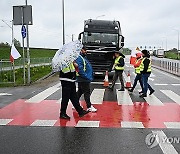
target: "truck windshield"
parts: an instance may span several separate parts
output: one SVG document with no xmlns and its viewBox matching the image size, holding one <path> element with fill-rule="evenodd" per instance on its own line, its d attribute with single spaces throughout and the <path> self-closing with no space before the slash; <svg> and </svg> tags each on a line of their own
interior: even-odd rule
<svg viewBox="0 0 180 154">
<path fill-rule="evenodd" d="M 83 43 L 88 44 L 93 44 L 97 45 L 100 44 L 104 44 L 104 45 L 106 44 L 112 46 L 116 46 L 118 42 L 118 34 L 114 34 L 102 33 L 94 33 L 84 32 Z"/>
</svg>

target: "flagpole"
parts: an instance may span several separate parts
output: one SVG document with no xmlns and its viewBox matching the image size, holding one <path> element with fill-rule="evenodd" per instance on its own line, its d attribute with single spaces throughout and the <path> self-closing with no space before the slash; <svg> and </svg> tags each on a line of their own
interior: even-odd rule
<svg viewBox="0 0 180 154">
<path fill-rule="evenodd" d="M 13 77 L 14 87 L 15 85 L 15 67 L 14 60 L 12 64 L 13 70 Z M 12 46 L 14 45 L 14 33 L 13 29 L 14 31 L 13 23 L 13 19 L 12 22 L 12 28 L 11 26 L 12 32 Z M 11 48 L 12 48 L 12 47 L 11 47 Z"/>
</svg>

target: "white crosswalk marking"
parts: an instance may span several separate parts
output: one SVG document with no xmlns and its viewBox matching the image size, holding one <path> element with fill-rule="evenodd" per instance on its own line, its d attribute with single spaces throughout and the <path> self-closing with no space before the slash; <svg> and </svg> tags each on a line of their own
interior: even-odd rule
<svg viewBox="0 0 180 154">
<path fill-rule="evenodd" d="M 54 124 L 55 124 L 57 120 L 38 120 L 34 121 L 31 125 L 32 126 L 54 126 Z"/>
<path fill-rule="evenodd" d="M 154 79 L 149 77 L 148 79 L 152 81 L 154 81 Z"/>
<path fill-rule="evenodd" d="M 167 137 L 163 131 L 162 130 L 160 131 L 152 131 L 153 134 L 157 136 L 156 139 L 159 144 L 160 147 L 164 154 L 178 154 L 178 153 L 175 149 L 171 143 L 167 143 L 165 142 L 164 144 L 164 140 L 168 138 Z"/>
<path fill-rule="evenodd" d="M 26 103 L 38 103 L 42 101 L 52 94 L 56 92 L 56 91 L 60 89 L 59 86 L 59 84 L 56 84 L 56 85 L 45 90 L 38 94 L 27 100 L 26 99 Z"/>
<path fill-rule="evenodd" d="M 0 119 L 0 125 L 6 125 L 12 121 L 14 119 Z"/>
<path fill-rule="evenodd" d="M 144 128 L 144 124 L 143 126 L 142 122 L 134 122 L 122 121 L 121 123 L 121 127 L 124 128 Z"/>
<path fill-rule="evenodd" d="M 144 98 L 149 105 L 161 106 L 165 106 L 164 105 L 156 96 L 152 94 L 153 95 L 150 95 L 146 97 L 144 97 Z"/>
<path fill-rule="evenodd" d="M 103 102 L 104 95 L 105 89 L 94 89 L 91 95 L 90 99 L 92 104 L 102 104 Z"/>
<path fill-rule="evenodd" d="M 162 92 L 171 99 L 175 102 L 180 105 L 180 96 L 173 92 L 174 91 L 168 90 L 159 90 Z"/>
<path fill-rule="evenodd" d="M 100 121 L 85 121 L 79 120 L 76 126 L 74 127 L 99 127 Z"/>
<path fill-rule="evenodd" d="M 164 124 L 165 124 L 167 128 L 176 129 L 180 129 L 180 122 L 164 122 Z"/>
<path fill-rule="evenodd" d="M 131 98 L 127 90 L 123 91 L 120 91 L 116 90 L 117 96 L 118 105 L 133 105 L 132 99 Z"/>
<path fill-rule="evenodd" d="M 151 72 L 150 77 L 157 77 L 152 73 Z"/>
</svg>

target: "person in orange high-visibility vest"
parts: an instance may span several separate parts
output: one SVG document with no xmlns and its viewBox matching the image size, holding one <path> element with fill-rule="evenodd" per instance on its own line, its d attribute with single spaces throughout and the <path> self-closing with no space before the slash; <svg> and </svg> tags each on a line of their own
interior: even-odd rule
<svg viewBox="0 0 180 154">
<path fill-rule="evenodd" d="M 142 76 L 140 70 L 140 65 L 142 61 L 142 54 L 140 53 L 136 53 L 136 60 L 134 65 L 136 76 L 134 80 L 133 86 L 129 91 L 129 92 L 133 92 L 133 90 L 134 90 L 136 86 L 138 81 L 139 81 L 141 88 L 142 89 L 140 93 L 144 90 L 143 89 Z"/>
</svg>

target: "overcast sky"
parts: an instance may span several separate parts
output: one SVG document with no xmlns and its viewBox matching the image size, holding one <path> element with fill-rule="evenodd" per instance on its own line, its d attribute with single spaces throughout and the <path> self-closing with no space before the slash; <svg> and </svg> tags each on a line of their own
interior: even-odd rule
<svg viewBox="0 0 180 154">
<path fill-rule="evenodd" d="M 125 47 L 134 48 L 137 46 L 147 46 L 149 49 L 149 46 L 158 47 L 163 46 L 166 50 L 166 41 L 167 43 L 167 48 L 170 49 L 178 46 L 178 29 L 180 33 L 180 0 L 65 0 L 65 26 L 66 42 L 69 42 L 71 39 L 71 35 L 74 34 L 74 37 L 77 39 L 79 33 L 83 31 L 83 26 L 84 20 L 90 18 L 95 19 L 97 18 L 103 20 L 120 20 L 122 32 L 125 38 Z M 33 25 L 29 26 L 30 46 L 33 47 L 37 47 L 58 48 L 62 46 L 62 0 L 28 0 L 28 4 L 33 6 Z M 1 21 L 3 18 L 8 24 L 12 24 L 9 22 L 13 17 L 12 10 L 12 6 L 23 5 L 25 4 L 25 0 L 0 0 L 0 42 L 11 42 L 11 30 L 6 24 Z M 14 37 L 22 43 L 21 34 L 21 26 L 14 26 Z"/>
</svg>

